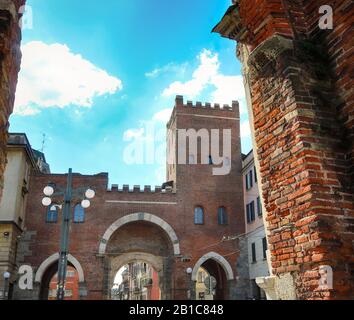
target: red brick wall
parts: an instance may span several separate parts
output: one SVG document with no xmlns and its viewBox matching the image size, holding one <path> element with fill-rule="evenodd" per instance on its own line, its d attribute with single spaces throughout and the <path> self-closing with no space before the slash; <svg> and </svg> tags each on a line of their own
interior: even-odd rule
<svg viewBox="0 0 354 320">
<path fill-rule="evenodd" d="M 298 299 L 330 299 L 353 298 L 353 217 L 354 213 L 353 182 L 353 102 L 352 59 L 353 49 L 350 31 L 353 20 L 353 1 L 278 1 L 264 0 L 240 1 L 239 12 L 242 23 L 247 29 L 244 41 L 250 49 L 259 48 L 251 52 L 251 67 L 259 62 L 257 71 L 252 70 L 250 76 L 256 145 L 261 168 L 262 192 L 266 208 L 272 266 L 274 273 L 280 275 L 288 272 L 293 273 Z M 334 10 L 334 30 L 320 30 L 318 24 L 320 15 L 318 11 L 321 4 L 332 5 Z M 272 52 L 263 45 L 276 33 L 290 39 L 293 48 L 281 53 Z M 318 290 L 320 276 L 317 269 L 322 265 L 332 266 L 334 273 L 334 290 Z M 263 63 L 265 55 L 269 63 Z"/>
<path fill-rule="evenodd" d="M 0 8 L 0 66 L 1 70 L 0 79 L 0 198 L 1 198 L 3 186 L 3 176 L 6 163 L 6 148 L 8 136 L 8 129 L 9 125 L 8 120 L 13 110 L 14 101 L 17 82 L 17 78 L 20 67 L 21 55 L 20 49 L 21 33 L 18 22 L 20 17 L 18 13 L 19 9 L 25 2 L 25 0 L 12 0 L 7 4 L 2 1 Z"/>
</svg>

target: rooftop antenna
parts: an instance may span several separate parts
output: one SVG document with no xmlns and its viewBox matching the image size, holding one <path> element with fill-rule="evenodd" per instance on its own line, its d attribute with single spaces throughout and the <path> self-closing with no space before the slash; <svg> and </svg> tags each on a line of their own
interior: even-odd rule
<svg viewBox="0 0 354 320">
<path fill-rule="evenodd" d="M 42 143 L 41 152 L 44 153 L 46 139 L 46 135 L 44 132 L 42 135 L 43 139 L 42 137 Z"/>
</svg>

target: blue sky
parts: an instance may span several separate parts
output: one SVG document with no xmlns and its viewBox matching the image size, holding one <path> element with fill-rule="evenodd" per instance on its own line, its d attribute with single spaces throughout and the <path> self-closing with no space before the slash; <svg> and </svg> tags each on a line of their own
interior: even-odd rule
<svg viewBox="0 0 354 320">
<path fill-rule="evenodd" d="M 243 152 L 247 153 L 251 148 L 243 88 L 240 74 L 241 66 L 235 58 L 235 44 L 210 32 L 230 4 L 230 0 L 181 0 L 177 1 L 155 0 L 107 0 L 103 1 L 53 0 L 28 0 L 28 9 L 24 24 L 22 48 L 23 54 L 22 69 L 20 73 L 14 113 L 10 119 L 10 132 L 26 132 L 34 149 L 42 149 L 43 134 L 46 135 L 44 151 L 53 172 L 64 173 L 71 166 L 75 172 L 86 174 L 110 172 L 110 183 L 138 185 L 160 185 L 165 179 L 163 156 L 165 128 L 176 94 L 183 94 L 186 100 L 227 103 L 237 99 L 241 101 L 242 142 Z M 146 142 L 154 139 L 157 153 L 155 163 L 135 164 L 127 163 L 125 153 L 132 140 Z M 150 135 L 148 127 L 155 127 L 155 135 Z"/>
</svg>

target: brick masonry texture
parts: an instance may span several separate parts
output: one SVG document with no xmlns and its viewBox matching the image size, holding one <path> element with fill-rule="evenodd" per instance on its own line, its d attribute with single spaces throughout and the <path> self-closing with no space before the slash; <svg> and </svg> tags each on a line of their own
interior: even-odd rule
<svg viewBox="0 0 354 320">
<path fill-rule="evenodd" d="M 214 252 L 224 257 L 231 268 L 235 279 L 228 280 L 222 266 L 214 261 L 207 262 L 208 269 L 216 278 L 220 278 L 219 298 L 246 298 L 241 285 L 237 288 L 236 277 L 242 281 L 243 275 L 238 273 L 236 266 L 240 254 L 237 241 L 221 241 L 223 237 L 244 233 L 243 189 L 242 185 L 240 140 L 238 103 L 228 110 L 211 108 L 207 109 L 180 104 L 177 98 L 173 117 L 175 121 L 170 129 L 191 128 L 227 128 L 232 130 L 232 170 L 228 176 L 212 176 L 212 165 L 177 165 L 174 189 L 164 192 L 159 188 L 152 192 L 151 187 L 133 188 L 115 185 L 108 189 L 108 174 L 89 176 L 74 174 L 73 183 L 74 187 L 91 186 L 96 192 L 96 196 L 92 201 L 92 206 L 86 210 L 86 222 L 79 224 L 72 224 L 70 232 L 70 252 L 80 263 L 84 271 L 87 294 L 86 299 L 107 299 L 113 283 L 111 274 L 117 272 L 117 258 L 134 252 L 155 256 L 157 261 L 163 261 L 163 266 L 159 274 L 163 281 L 162 294 L 165 299 L 187 299 L 187 289 L 192 289 L 186 271 L 189 267 L 193 268 L 199 259 L 209 253 Z M 49 174 L 51 175 L 33 175 L 31 179 L 26 216 L 27 233 L 31 236 L 24 236 L 20 243 L 21 250 L 19 264 L 29 264 L 37 271 L 42 262 L 59 251 L 61 221 L 55 224 L 46 223 L 46 209 L 42 206 L 43 188 L 49 183 L 54 183 L 59 186 L 66 186 L 66 175 Z M 144 213 L 156 216 L 172 227 L 177 236 L 181 255 L 174 255 L 174 244 L 161 226 L 144 221 Z M 108 228 L 119 219 L 139 212 L 138 221 L 126 224 L 115 230 L 109 239 L 102 239 Z M 201 225 L 194 225 L 194 206 L 202 206 L 205 211 L 205 224 Z M 229 219 L 228 225 L 218 225 L 217 212 L 221 205 L 227 209 Z M 16 298 L 28 298 L 28 292 L 16 291 Z M 98 253 L 101 244 L 106 244 L 104 252 Z M 32 298 L 38 298 L 38 291 L 33 293 Z M 54 203 L 60 199 L 54 199 Z"/>
<path fill-rule="evenodd" d="M 9 125 L 8 120 L 13 110 L 18 73 L 20 68 L 21 56 L 20 48 L 21 32 L 19 25 L 20 16 L 18 13 L 21 6 L 25 4 L 25 0 L 0 0 L 0 66 L 1 70 L 0 79 L 0 198 L 1 198 L 3 186 L 3 177 L 6 164 L 6 148 L 8 136 L 8 129 Z"/>
<path fill-rule="evenodd" d="M 352 299 L 354 290 L 354 255 L 353 248 L 354 232 L 353 163 L 353 50 L 351 29 L 353 22 L 353 2 L 347 0 L 327 1 L 235 0 L 239 26 L 231 38 L 238 39 L 240 48 L 245 44 L 250 52 L 248 63 L 251 70 L 249 76 L 250 82 L 256 146 L 261 169 L 262 193 L 267 213 L 266 218 L 272 267 L 275 275 L 291 273 L 295 282 L 296 294 L 299 299 Z M 320 5 L 331 5 L 334 12 L 334 30 L 319 30 Z M 334 289 L 319 290 L 318 285 L 320 276 L 319 268 L 323 264 L 333 268 Z"/>
</svg>

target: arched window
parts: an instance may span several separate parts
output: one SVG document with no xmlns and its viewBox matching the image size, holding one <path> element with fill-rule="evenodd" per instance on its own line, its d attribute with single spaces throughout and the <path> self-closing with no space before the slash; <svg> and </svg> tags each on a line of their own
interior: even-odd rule
<svg viewBox="0 0 354 320">
<path fill-rule="evenodd" d="M 56 205 L 52 205 L 48 207 L 47 210 L 46 222 L 49 223 L 57 223 L 58 221 L 58 207 Z"/>
<path fill-rule="evenodd" d="M 218 224 L 221 225 L 227 225 L 228 223 L 228 217 L 227 212 L 225 207 L 219 207 L 218 210 Z"/>
<path fill-rule="evenodd" d="M 200 225 L 204 224 L 204 211 L 202 207 L 196 207 L 194 211 L 194 221 L 196 225 Z"/>
<path fill-rule="evenodd" d="M 83 223 L 85 220 L 85 211 L 81 204 L 77 204 L 74 209 L 74 223 Z"/>
</svg>

